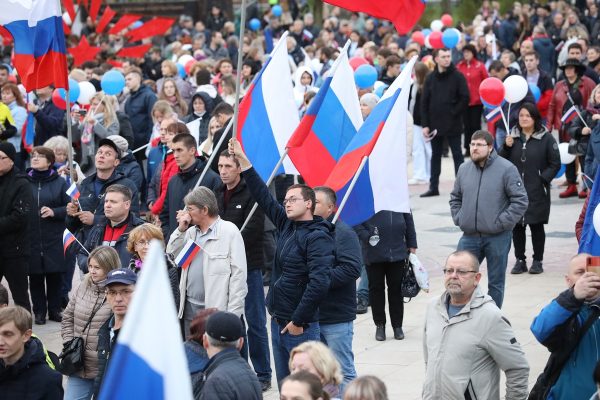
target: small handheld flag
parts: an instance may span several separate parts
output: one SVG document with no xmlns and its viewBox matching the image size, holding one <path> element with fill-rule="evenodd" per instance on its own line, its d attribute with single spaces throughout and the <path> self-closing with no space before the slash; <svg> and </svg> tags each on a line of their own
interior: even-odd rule
<svg viewBox="0 0 600 400">
<path fill-rule="evenodd" d="M 65 255 L 68 248 L 72 243 L 76 241 L 76 240 L 73 234 L 67 229 L 65 229 L 63 233 L 63 245 Z"/>
<path fill-rule="evenodd" d="M 564 124 L 571 122 L 574 118 L 578 116 L 578 112 L 576 107 L 574 104 L 573 106 L 569 108 L 561 118 L 561 122 L 566 123 Z"/>
<path fill-rule="evenodd" d="M 178 256 L 175 261 L 178 266 L 183 269 L 187 269 L 196 255 L 202 248 L 194 242 L 191 238 L 185 245 L 180 252 Z"/>
<path fill-rule="evenodd" d="M 501 119 L 502 115 L 502 109 L 501 107 L 497 107 L 493 109 L 490 112 L 485 115 L 486 121 L 493 124 L 494 123 Z"/>
<path fill-rule="evenodd" d="M 66 192 L 66 194 L 75 200 L 79 199 L 80 195 L 80 193 L 75 183 L 72 183 L 71 185 Z"/>
</svg>

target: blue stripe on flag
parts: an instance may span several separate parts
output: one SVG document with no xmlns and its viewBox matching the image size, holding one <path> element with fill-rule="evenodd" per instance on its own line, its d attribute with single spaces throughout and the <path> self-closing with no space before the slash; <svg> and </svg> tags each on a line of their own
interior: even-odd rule
<svg viewBox="0 0 600 400">
<path fill-rule="evenodd" d="M 14 41 L 14 50 L 16 54 L 21 54 L 32 55 L 37 58 L 44 55 L 51 51 L 66 54 L 66 46 L 64 36 L 57 35 L 63 32 L 61 17 L 56 16 L 41 20 L 37 22 L 36 26 L 30 27 L 27 21 L 23 20 L 15 21 L 5 25 L 5 28 L 13 35 Z"/>
<path fill-rule="evenodd" d="M 349 225 L 352 226 L 364 222 L 375 214 L 374 196 L 370 180 L 369 161 L 367 160 L 345 205 L 341 213 L 340 218 Z M 338 206 L 349 187 L 351 180 L 342 189 L 337 192 Z"/>
</svg>

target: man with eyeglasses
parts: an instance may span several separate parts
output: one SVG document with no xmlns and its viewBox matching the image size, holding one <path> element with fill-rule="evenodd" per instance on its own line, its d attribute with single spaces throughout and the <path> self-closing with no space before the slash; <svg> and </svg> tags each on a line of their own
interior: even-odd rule
<svg viewBox="0 0 600 400">
<path fill-rule="evenodd" d="M 470 160 L 460 166 L 449 202 L 454 223 L 464 232 L 458 244 L 457 250 L 466 250 L 475 255 L 481 263 L 485 257 L 487 262 L 488 278 L 488 292 L 498 307 L 502 308 L 508 255 L 511 245 L 512 231 L 517 222 L 523 217 L 528 205 L 527 194 L 517 169 L 511 162 L 499 156 L 495 151 L 493 145 L 493 138 L 489 132 L 481 130 L 473 134 L 470 144 Z"/>
<path fill-rule="evenodd" d="M 481 275 L 477 258 L 467 251 L 456 251 L 447 258 L 443 272 L 446 291 L 429 304 L 426 314 L 423 344 L 426 374 L 422 395 L 423 400 L 438 399 L 500 399 L 500 369 L 504 371 L 506 378 L 506 399 L 527 399 L 528 393 L 529 365 L 510 325 L 490 296 L 484 294 L 479 286 Z"/>
<path fill-rule="evenodd" d="M 127 268 L 120 268 L 110 271 L 107 275 L 104 285 L 107 301 L 110 306 L 112 311 L 112 315 L 100 328 L 98 334 L 98 344 L 97 348 L 98 356 L 98 373 L 94 381 L 94 398 L 97 398 L 101 387 L 105 372 L 109 362 L 112 349 L 116 343 L 117 339 L 128 309 L 129 304 L 133 296 L 137 279 L 137 275 L 131 270 Z"/>
</svg>

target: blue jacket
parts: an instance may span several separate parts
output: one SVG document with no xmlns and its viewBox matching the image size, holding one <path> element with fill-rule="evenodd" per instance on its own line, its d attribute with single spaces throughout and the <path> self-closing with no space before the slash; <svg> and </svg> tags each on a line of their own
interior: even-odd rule
<svg viewBox="0 0 600 400">
<path fill-rule="evenodd" d="M 276 251 L 272 269 L 271 282 L 267 296 L 267 309 L 272 316 L 283 321 L 293 321 L 296 326 L 303 326 L 309 323 L 318 321 L 318 308 L 328 292 L 330 286 L 331 274 L 335 259 L 334 226 L 320 217 L 314 217 L 312 221 L 293 221 L 288 219 L 284 207 L 275 200 L 269 190 L 255 170 L 251 168 L 242 174 L 250 191 L 258 204 L 276 227 L 278 231 Z"/>
<path fill-rule="evenodd" d="M 596 320 L 581 339 L 577 348 L 570 356 L 554 386 L 550 390 L 547 399 L 588 400 L 596 391 L 596 386 L 592 377 L 592 373 L 600 357 L 600 320 Z M 537 340 L 552 352 L 557 351 L 563 346 L 566 339 L 564 335 L 573 335 L 578 334 L 570 329 L 568 323 L 572 317 L 576 316 L 578 328 L 584 324 L 591 310 L 591 306 L 575 298 L 572 288 L 563 292 L 540 312 L 531 325 L 531 330 Z M 592 307 L 599 307 L 595 303 Z"/>
<path fill-rule="evenodd" d="M 326 298 L 322 301 L 319 310 L 320 324 L 334 324 L 352 321 L 356 318 L 356 280 L 360 277 L 362 264 L 362 259 L 360 243 L 356 234 L 347 224 L 340 220 L 335 223 L 335 262 L 330 274 L 331 280 L 330 287 Z"/>
<path fill-rule="evenodd" d="M 533 43 L 535 51 L 538 52 L 540 61 L 539 69 L 545 72 L 551 76 L 555 76 L 556 68 L 556 56 L 555 47 L 552 41 L 549 37 L 537 37 L 533 39 Z"/>
<path fill-rule="evenodd" d="M 63 119 L 65 115 L 65 111 L 58 108 L 49 100 L 34 113 L 35 121 L 35 129 L 34 146 L 41 146 L 45 141 L 54 136 L 61 135 L 63 134 Z"/>
<path fill-rule="evenodd" d="M 153 124 L 151 113 L 154 104 L 157 100 L 157 97 L 153 91 L 147 86 L 142 84 L 138 90 L 134 92 L 131 92 L 130 96 L 127 100 L 124 107 L 125 113 L 129 116 L 134 135 L 134 148 L 140 147 L 148 143 L 152 132 Z"/>
<path fill-rule="evenodd" d="M 135 157 L 133 153 L 129 150 L 125 156 L 121 158 L 120 163 L 117 168 L 117 171 L 122 172 L 126 178 L 132 181 L 135 185 L 139 193 L 145 184 L 145 180 L 143 172 Z"/>
<path fill-rule="evenodd" d="M 585 157 L 585 166 L 584 170 L 586 174 L 590 177 L 595 177 L 597 169 L 600 164 L 600 124 L 595 124 L 597 125 L 593 128 L 588 142 L 587 151 Z"/>
</svg>

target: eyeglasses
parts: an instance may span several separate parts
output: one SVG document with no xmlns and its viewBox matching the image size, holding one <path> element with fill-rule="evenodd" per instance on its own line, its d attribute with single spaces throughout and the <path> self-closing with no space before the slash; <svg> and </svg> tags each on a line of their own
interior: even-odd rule
<svg viewBox="0 0 600 400">
<path fill-rule="evenodd" d="M 149 246 L 151 242 L 146 240 L 139 240 L 141 241 L 136 241 L 135 244 L 136 246 L 143 247 Z"/>
<path fill-rule="evenodd" d="M 476 143 L 472 142 L 468 145 L 470 145 L 470 147 L 488 147 L 488 144 L 486 143 Z"/>
<path fill-rule="evenodd" d="M 132 289 L 125 289 L 118 291 L 110 289 L 109 288 L 106 292 L 107 296 L 114 297 L 118 296 L 116 295 L 121 295 L 121 297 L 128 297 L 132 295 L 133 291 Z"/>
<path fill-rule="evenodd" d="M 47 157 L 41 154 L 40 154 L 35 153 L 31 155 L 31 159 L 35 159 L 44 158 L 44 159 Z"/>
<path fill-rule="evenodd" d="M 443 269 L 443 273 L 447 276 L 450 276 L 455 274 L 461 277 L 463 277 L 470 273 L 478 273 L 478 271 L 467 270 Z"/>
<path fill-rule="evenodd" d="M 290 197 L 289 199 L 285 199 L 283 200 L 283 204 L 284 206 L 289 203 L 292 204 L 293 204 L 297 201 L 305 201 L 304 199 L 296 197 Z"/>
</svg>

